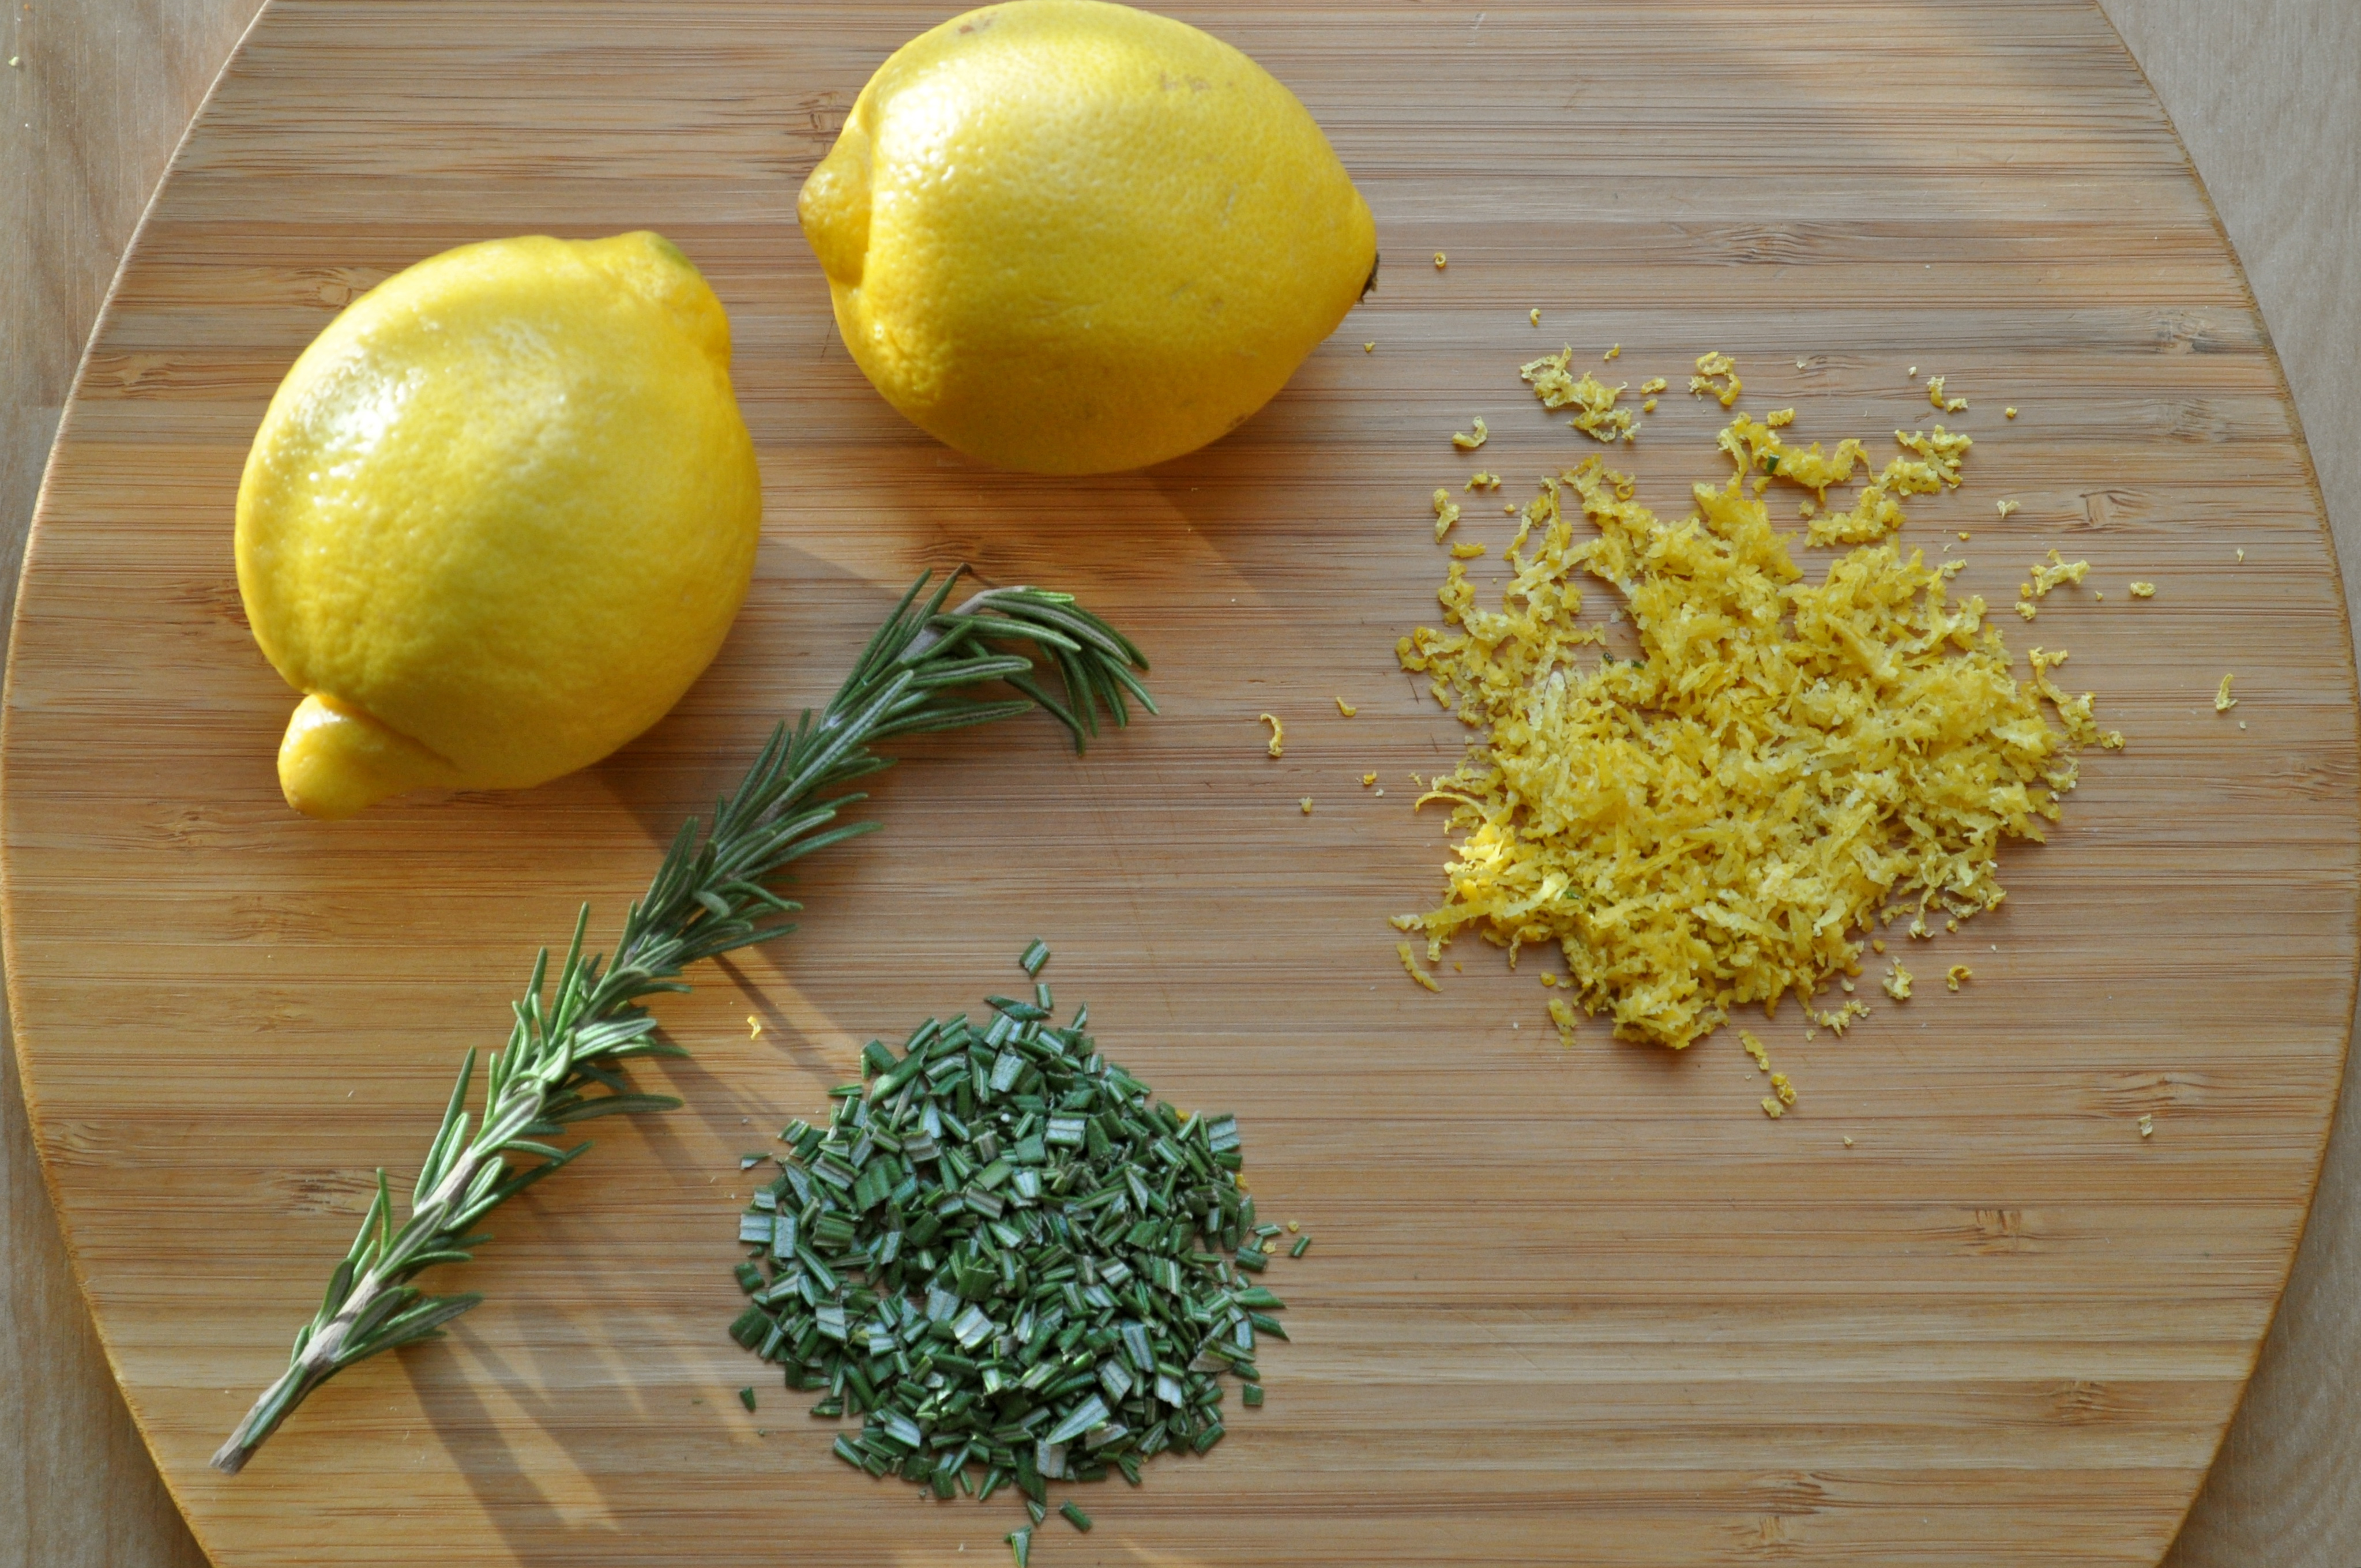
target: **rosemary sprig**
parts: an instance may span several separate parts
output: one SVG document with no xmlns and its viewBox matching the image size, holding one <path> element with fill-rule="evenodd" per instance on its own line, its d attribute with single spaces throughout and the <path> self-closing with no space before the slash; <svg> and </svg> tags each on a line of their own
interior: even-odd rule
<svg viewBox="0 0 2361 1568">
<path fill-rule="evenodd" d="M 412 1190 L 408 1220 L 396 1227 L 385 1172 L 349 1252 L 333 1273 L 318 1312 L 296 1335 L 286 1372 L 261 1395 L 211 1462 L 235 1475 L 302 1399 L 337 1372 L 377 1354 L 432 1336 L 482 1299 L 478 1295 L 427 1296 L 408 1281 L 434 1264 L 467 1262 L 487 1239 L 473 1228 L 500 1203 L 583 1155 L 589 1142 L 562 1149 L 544 1140 L 600 1115 L 676 1108 L 677 1098 L 632 1091 L 620 1069 L 631 1057 L 687 1054 L 660 1036 L 641 998 L 691 988 L 677 978 L 692 963 L 792 931 L 776 918 L 800 908 L 767 885 L 791 861 L 881 826 L 836 820 L 863 793 L 824 794 L 892 765 L 872 748 L 891 737 L 983 724 L 1043 708 L 1071 730 L 1078 753 L 1097 731 L 1101 708 L 1119 727 L 1129 720 L 1126 694 L 1157 711 L 1137 674 L 1148 666 L 1133 643 L 1064 595 L 1024 587 L 987 589 L 944 611 L 957 570 L 931 591 L 922 575 L 878 630 L 826 708 L 777 728 L 735 792 L 719 802 L 708 826 L 692 817 L 676 835 L 645 894 L 630 906 L 611 961 L 582 952 L 589 910 L 583 908 L 554 987 L 544 995 L 548 949 L 537 957 L 505 1047 L 489 1059 L 482 1116 L 472 1124 L 467 1107 L 478 1058 L 471 1048 Z M 1021 698 L 980 701 L 959 693 L 992 680 L 1016 689 Z M 1037 675 L 1037 652 L 1058 673 L 1056 696 Z"/>
</svg>

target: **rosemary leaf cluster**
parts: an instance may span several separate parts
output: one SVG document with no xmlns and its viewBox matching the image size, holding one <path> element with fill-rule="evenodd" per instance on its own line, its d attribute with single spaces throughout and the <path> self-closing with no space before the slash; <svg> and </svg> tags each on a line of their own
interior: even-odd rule
<svg viewBox="0 0 2361 1568">
<path fill-rule="evenodd" d="M 873 748 L 895 736 L 976 726 L 1042 708 L 1068 727 L 1080 751 L 1105 717 L 1119 727 L 1128 721 L 1127 696 L 1156 711 L 1137 674 L 1148 666 L 1135 646 L 1066 595 L 1021 587 L 983 590 L 945 611 L 958 571 L 928 592 L 931 573 L 916 582 L 874 634 L 829 704 L 776 729 L 734 793 L 718 803 L 709 822 L 684 824 L 643 896 L 630 906 L 611 959 L 585 954 L 586 905 L 553 986 L 543 949 L 504 1047 L 489 1061 L 482 1112 L 467 1112 L 478 1054 L 470 1049 L 411 1192 L 408 1217 L 397 1224 L 385 1173 L 348 1254 L 332 1273 L 319 1310 L 296 1335 L 285 1373 L 261 1395 L 211 1462 L 234 1475 L 313 1389 L 359 1360 L 431 1336 L 481 1299 L 476 1295 L 427 1296 L 410 1280 L 434 1264 L 466 1263 L 487 1239 L 475 1227 L 504 1201 L 582 1156 L 590 1142 L 558 1146 L 574 1124 L 607 1115 L 677 1107 L 676 1098 L 634 1091 L 623 1072 L 632 1057 L 686 1054 L 660 1036 L 642 999 L 691 988 L 679 978 L 692 963 L 785 934 L 796 906 L 771 884 L 796 860 L 881 826 L 838 817 L 864 795 L 842 787 L 892 764 Z M 995 700 L 964 694 L 994 682 L 1020 695 Z"/>
<path fill-rule="evenodd" d="M 1257 1334 L 1283 1338 L 1278 1296 L 1248 1277 L 1265 1269 L 1277 1224 L 1257 1224 L 1254 1199 L 1238 1183 L 1242 1145 L 1235 1116 L 1180 1113 L 1097 1049 L 1084 1007 L 1060 1027 L 1048 984 L 1037 982 L 1031 998 L 988 997 L 988 1021 L 928 1019 L 896 1051 L 873 1040 L 862 1052 L 863 1082 L 842 1087 L 825 1129 L 796 1121 L 782 1133 L 781 1176 L 756 1192 L 739 1235 L 757 1250 L 737 1271 L 751 1301 L 730 1328 L 741 1345 L 783 1366 L 789 1388 L 825 1391 L 813 1415 L 862 1417 L 862 1430 L 837 1436 L 833 1452 L 852 1466 L 983 1500 L 1013 1483 L 1040 1524 L 1051 1480 L 1096 1481 L 1115 1471 L 1137 1486 L 1142 1462 L 1170 1449 L 1203 1453 L 1223 1438 L 1224 1376 L 1239 1378 L 1246 1405 L 1261 1403 Z M 1037 975 L 1048 950 L 1037 942 L 1024 962 Z"/>
</svg>

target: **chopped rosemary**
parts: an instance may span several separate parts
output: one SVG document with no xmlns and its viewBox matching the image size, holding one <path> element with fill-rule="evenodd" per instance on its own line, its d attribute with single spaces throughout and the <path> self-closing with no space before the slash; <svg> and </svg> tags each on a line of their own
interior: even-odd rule
<svg viewBox="0 0 2361 1568">
<path fill-rule="evenodd" d="M 1301 1258 L 1307 1253 L 1312 1244 L 1312 1237 L 1307 1234 L 1300 1236 L 1289 1252 L 1291 1258 Z"/>
<path fill-rule="evenodd" d="M 1005 1539 L 1012 1549 L 1016 1568 L 1028 1568 L 1029 1548 L 1032 1533 L 1030 1526 L 1012 1531 Z"/>
<path fill-rule="evenodd" d="M 1061 1505 L 1059 1511 L 1080 1531 L 1088 1532 L 1093 1527 L 1093 1519 L 1074 1502 L 1068 1500 Z"/>
<path fill-rule="evenodd" d="M 740 1388 L 738 1392 L 739 1400 L 747 1411 L 752 1412 L 756 1409 L 756 1395 L 752 1386 Z"/>
<path fill-rule="evenodd" d="M 925 1021 L 900 1047 L 863 1050 L 862 1088 L 837 1099 L 825 1126 L 792 1120 L 781 1134 L 780 1174 L 740 1217 L 740 1236 L 753 1249 L 737 1274 L 749 1300 L 729 1330 L 744 1349 L 781 1365 L 788 1387 L 828 1391 L 814 1415 L 862 1416 L 862 1431 L 835 1437 L 836 1455 L 874 1475 L 896 1475 L 943 1497 L 968 1491 L 983 1501 L 1013 1483 L 1037 1526 L 1047 1515 L 1049 1481 L 1099 1481 L 1114 1471 L 1137 1486 L 1141 1461 L 1171 1448 L 1203 1453 L 1222 1438 L 1223 1377 L 1234 1374 L 1258 1402 L 1257 1334 L 1278 1337 L 1279 1297 L 1237 1272 L 1261 1266 L 1252 1200 L 1236 1182 L 1244 1156 L 1235 1117 L 1180 1113 L 1097 1048 L 1082 1007 L 1062 1026 L 1041 1005 L 994 996 L 982 1023 L 963 1014 Z M 1037 941 L 1023 959 L 1036 973 L 1049 954 Z M 1070 1501 L 1060 1509 L 1082 1530 L 1090 1518 Z M 1022 1559 L 1031 1540 L 1023 1529 L 1007 1538 Z"/>
<path fill-rule="evenodd" d="M 472 1124 L 466 1106 L 478 1058 L 470 1049 L 412 1191 L 408 1222 L 397 1225 L 384 1171 L 349 1252 L 333 1272 L 320 1308 L 296 1335 L 286 1371 L 259 1397 L 211 1461 L 234 1475 L 311 1391 L 342 1370 L 376 1354 L 441 1334 L 443 1325 L 480 1302 L 477 1294 L 428 1297 L 408 1281 L 432 1265 L 471 1261 L 476 1224 L 500 1203 L 586 1153 L 588 1140 L 563 1150 L 543 1141 L 595 1116 L 677 1108 L 677 1098 L 631 1091 L 620 1071 L 633 1056 L 687 1054 L 662 1037 L 642 998 L 689 988 L 678 978 L 691 964 L 792 931 L 775 917 L 799 908 L 769 886 L 794 860 L 880 827 L 875 821 L 835 822 L 862 793 L 826 794 L 892 764 L 874 746 L 895 736 L 980 725 L 1041 708 L 1068 728 L 1079 751 L 1097 733 L 1101 708 L 1117 727 L 1127 723 L 1126 692 L 1156 712 L 1136 673 L 1148 666 L 1130 642 L 1065 595 L 1022 587 L 985 589 L 948 611 L 942 608 L 964 567 L 927 593 L 932 573 L 920 576 L 881 625 L 825 709 L 777 727 L 742 781 L 703 827 L 692 817 L 674 839 L 644 895 L 629 907 L 611 962 L 582 952 L 589 909 L 584 905 L 553 991 L 546 992 L 548 951 L 537 959 L 505 1048 L 491 1056 L 484 1112 Z M 1021 695 L 981 701 L 959 693 L 997 680 Z M 1061 697 L 1038 679 L 1036 651 L 1058 670 Z"/>
</svg>

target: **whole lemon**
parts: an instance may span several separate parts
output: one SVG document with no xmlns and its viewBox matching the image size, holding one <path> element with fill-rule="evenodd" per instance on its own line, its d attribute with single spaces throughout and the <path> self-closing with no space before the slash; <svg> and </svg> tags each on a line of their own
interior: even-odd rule
<svg viewBox="0 0 2361 1568">
<path fill-rule="evenodd" d="M 721 305 L 695 267 L 661 236 L 639 232 L 590 242 L 528 236 L 466 246 L 418 263 L 355 301 L 299 357 L 272 399 L 246 465 L 237 500 L 236 551 L 240 593 L 258 644 L 283 678 L 303 694 L 278 755 L 281 789 L 296 810 L 333 819 L 412 787 L 527 787 L 595 762 L 654 723 L 711 661 L 744 598 L 755 553 L 762 509 L 756 459 L 729 381 L 730 328 Z"/>
<path fill-rule="evenodd" d="M 829 282 L 836 320 L 849 351 L 889 403 L 947 444 L 996 465 L 1042 473 L 1090 473 L 1139 466 L 1181 455 L 1221 436 L 1263 406 L 1354 304 L 1374 275 L 1375 221 L 1316 123 L 1290 91 L 1239 50 L 1180 22 L 1100 0 L 1013 0 L 961 16 L 910 41 L 888 59 L 862 91 L 836 143 L 802 188 L 797 215 Z"/>
</svg>

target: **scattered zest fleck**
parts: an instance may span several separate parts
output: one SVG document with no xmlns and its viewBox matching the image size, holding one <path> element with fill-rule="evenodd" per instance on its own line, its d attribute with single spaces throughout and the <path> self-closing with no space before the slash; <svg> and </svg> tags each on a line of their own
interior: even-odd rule
<svg viewBox="0 0 2361 1568">
<path fill-rule="evenodd" d="M 1439 270 L 1444 269 L 1447 264 L 1447 258 L 1444 252 L 1438 251 L 1433 254 L 1433 267 Z"/>
<path fill-rule="evenodd" d="M 1439 543 L 1462 514 L 1458 503 L 1451 501 L 1446 491 L 1439 487 L 1433 493 L 1433 505 L 1435 518 L 1434 539 Z"/>
<path fill-rule="evenodd" d="M 1620 344 L 1611 346 L 1602 356 L 1603 362 L 1610 362 L 1620 357 L 1621 351 Z"/>
<path fill-rule="evenodd" d="M 1786 1073 L 1774 1071 L 1770 1076 L 1770 1082 L 1780 1103 L 1784 1106 L 1793 1106 L 1796 1101 L 1796 1091 Z"/>
<path fill-rule="evenodd" d="M 1407 940 L 1397 943 L 1397 952 L 1403 968 L 1416 982 L 1430 992 L 1440 992 L 1441 987 L 1416 961 L 1411 946 Z"/>
<path fill-rule="evenodd" d="M 1474 450 L 1485 444 L 1489 437 L 1486 421 L 1479 415 L 1472 419 L 1472 432 L 1455 433 L 1452 437 L 1453 445 L 1461 450 Z"/>
<path fill-rule="evenodd" d="M 1771 1096 L 1765 1096 L 1760 1102 L 1762 1109 L 1767 1116 L 1773 1119 L 1778 1119 L 1784 1115 L 1784 1108 L 1780 1101 Z"/>
<path fill-rule="evenodd" d="M 1283 756 L 1284 731 L 1282 723 L 1274 714 L 1263 713 L 1258 716 L 1258 721 L 1269 725 L 1271 732 L 1267 749 L 1268 756 L 1279 759 Z"/>
<path fill-rule="evenodd" d="M 1314 807 L 1313 798 L 1310 796 L 1304 796 L 1300 799 L 1300 807 L 1302 814 L 1308 816 L 1312 814 Z"/>
<path fill-rule="evenodd" d="M 1735 372 L 1735 361 L 1728 355 L 1716 351 L 1699 356 L 1695 363 L 1697 373 L 1690 378 L 1689 388 L 1691 394 L 1714 395 L 1723 409 L 1732 408 L 1742 391 L 1743 383 Z"/>
<path fill-rule="evenodd" d="M 1529 320 L 1532 325 L 1539 327 L 1542 313 L 1539 308 L 1535 307 L 1529 312 Z"/>
<path fill-rule="evenodd" d="M 1501 483 L 1500 476 L 1487 471 L 1479 470 L 1473 474 L 1463 487 L 1463 491 L 1482 490 L 1497 490 Z"/>
<path fill-rule="evenodd" d="M 1376 344 L 1373 340 L 1371 341 L 1365 341 L 1364 345 L 1365 354 L 1373 354 Z"/>
<path fill-rule="evenodd" d="M 2138 1120 L 2139 1135 L 2144 1139 L 2153 1136 L 2155 1127 L 2153 1115 L 2143 1113 Z"/>
<path fill-rule="evenodd" d="M 1342 717 L 1350 718 L 1356 716 L 1358 710 L 1356 706 L 1347 702 L 1339 695 L 1334 699 Z"/>
<path fill-rule="evenodd" d="M 2132 598 L 2143 599 L 2153 598 L 2156 591 L 2155 583 L 2147 581 L 2134 581 L 2128 586 Z"/>
<path fill-rule="evenodd" d="M 2243 564 L 2246 558 L 2246 553 L 2242 548 L 2238 548 L 2235 552 L 2236 560 L 2239 564 Z"/>
<path fill-rule="evenodd" d="M 1897 959 L 1892 961 L 1888 972 L 1881 981 L 1883 989 L 1896 1001 L 1906 1001 L 1912 996 L 1913 975 Z"/>
<path fill-rule="evenodd" d="M 2005 418 L 2012 420 L 2017 417 L 2017 409 L 2014 406 L 2004 407 L 2004 413 Z"/>
<path fill-rule="evenodd" d="M 1632 411 L 1614 406 L 1626 386 L 1607 386 L 1587 371 L 1577 379 L 1570 369 L 1572 349 L 1569 345 L 1557 354 L 1540 357 L 1521 367 L 1521 373 L 1544 408 L 1554 411 L 1571 406 L 1577 410 L 1572 422 L 1575 428 L 1602 443 L 1634 440 L 1636 432 Z"/>
<path fill-rule="evenodd" d="M 1946 973 L 1947 987 L 1951 992 L 1956 992 L 1960 991 L 1963 982 L 1972 978 L 1972 970 L 1965 964 L 1957 964 L 1950 967 Z"/>
<path fill-rule="evenodd" d="M 1842 1139 L 1843 1146 L 1850 1148 L 1855 1146 L 1854 1139 L 1849 1135 L 1845 1135 Z"/>
<path fill-rule="evenodd" d="M 1562 999 L 1553 997 L 1547 1003 L 1547 1012 L 1556 1029 L 1562 1044 L 1569 1048 L 1575 1047 L 1576 1021 L 1573 1009 Z"/>
<path fill-rule="evenodd" d="M 1455 559 L 1466 560 L 1478 558 L 1486 554 L 1487 547 L 1483 543 L 1459 543 L 1450 546 L 1450 554 Z"/>
<path fill-rule="evenodd" d="M 1378 775 L 1374 771 L 1361 774 L 1361 783 L 1364 788 L 1374 785 Z"/>
<path fill-rule="evenodd" d="M 763 1032 L 763 1025 L 758 1016 L 750 1014 L 746 1019 L 750 1031 L 750 1038 L 759 1038 Z"/>
<path fill-rule="evenodd" d="M 1945 391 L 1945 376 L 1930 377 L 1927 383 L 1928 401 L 1938 411 L 1948 412 L 1964 411 L 1969 405 L 1965 398 L 1947 398 Z"/>
<path fill-rule="evenodd" d="M 2214 710 L 2218 713 L 2225 713 L 2239 704 L 2237 699 L 2232 696 L 2232 685 L 2235 673 L 2227 673 L 2221 679 L 2213 701 Z"/>
<path fill-rule="evenodd" d="M 2064 562 L 2055 548 L 2048 552 L 2049 565 L 2036 564 L 2031 568 L 2031 591 L 2029 597 L 2038 599 L 2062 585 L 2081 585 L 2086 577 L 2089 570 L 2088 561 Z"/>
</svg>

